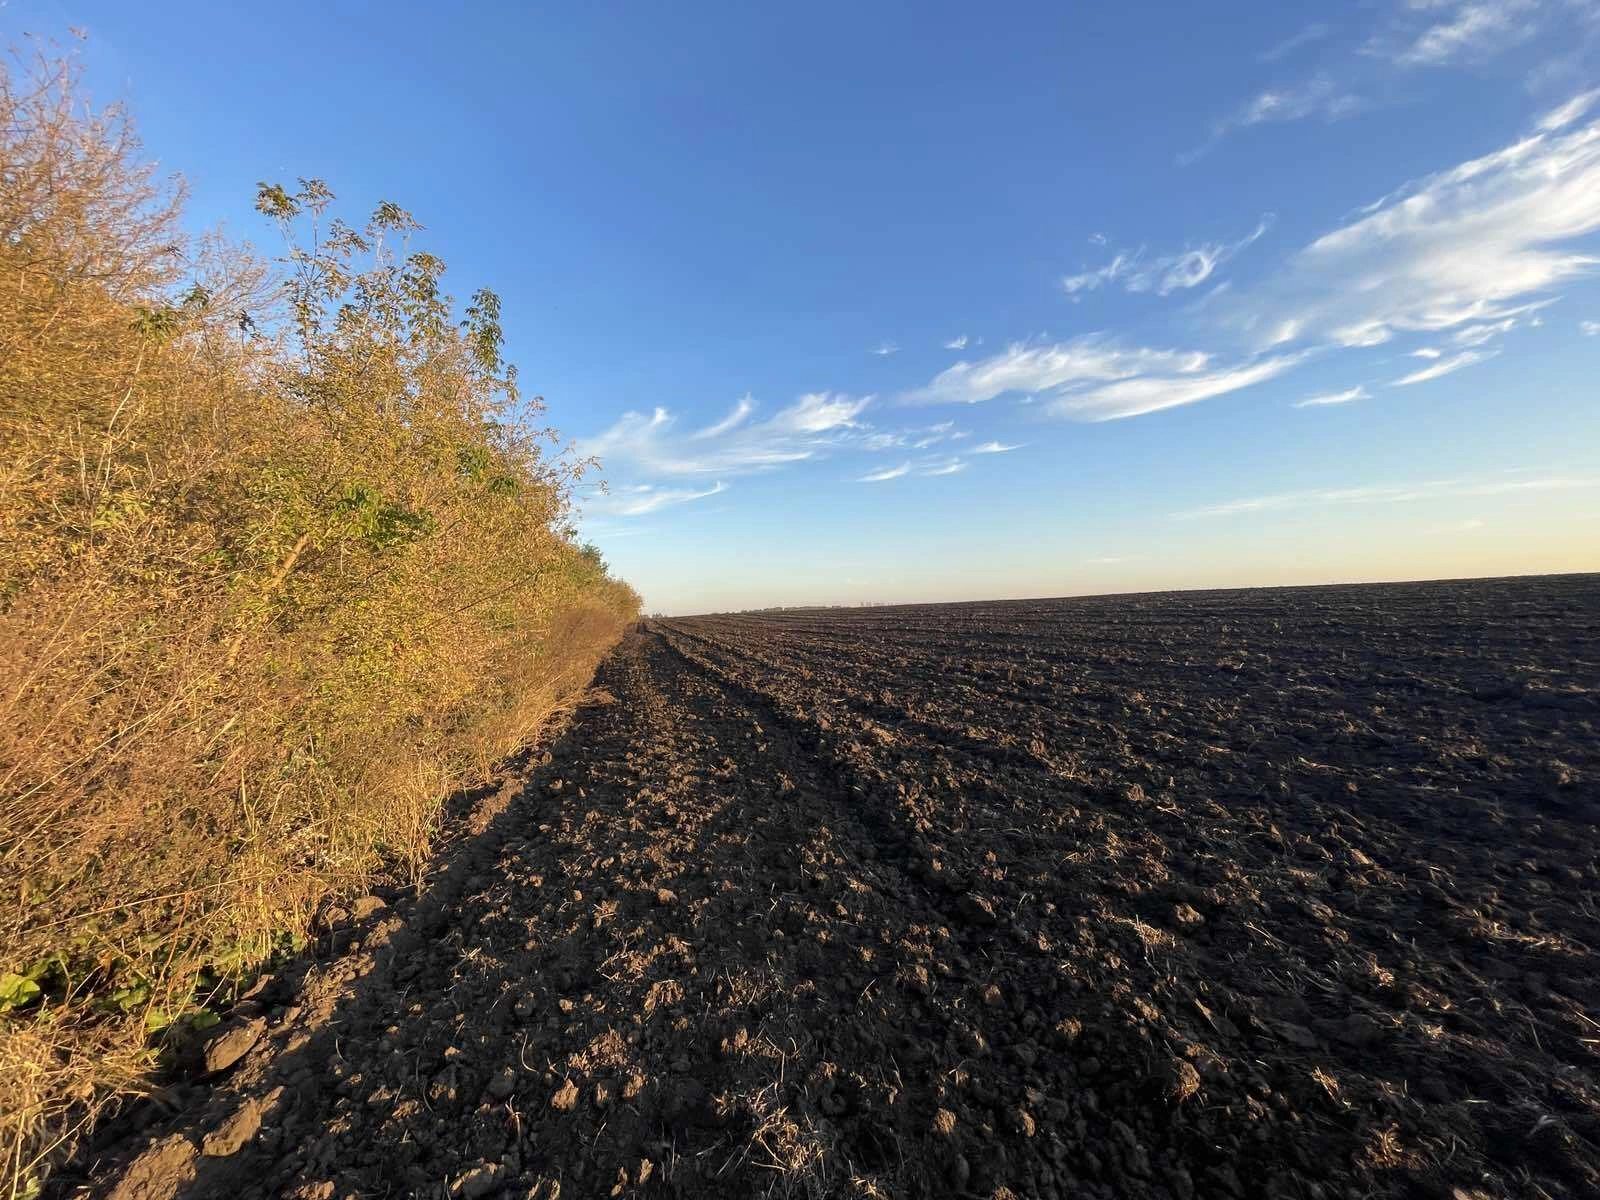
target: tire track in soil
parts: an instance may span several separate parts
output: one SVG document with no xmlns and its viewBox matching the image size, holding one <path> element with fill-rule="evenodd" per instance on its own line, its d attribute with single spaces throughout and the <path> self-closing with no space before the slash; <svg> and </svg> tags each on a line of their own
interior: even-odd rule
<svg viewBox="0 0 1600 1200">
<path fill-rule="evenodd" d="M 1037 753 L 994 756 L 962 731 L 985 722 L 977 662 L 945 697 L 950 724 L 892 720 L 883 700 L 855 695 L 848 671 L 785 676 L 782 637 L 759 653 L 761 624 L 713 621 L 661 624 L 626 638 L 596 679 L 615 702 L 588 705 L 476 838 L 452 852 L 430 889 L 367 920 L 350 955 L 255 998 L 263 1038 L 231 1076 L 176 1115 L 108 1134 L 77 1167 L 86 1191 L 122 1197 L 625 1196 L 1282 1197 L 1346 1200 L 1382 1195 L 1579 1197 L 1600 1182 L 1594 1040 L 1582 1014 L 1597 998 L 1580 899 L 1553 894 L 1547 878 L 1595 879 L 1592 808 L 1538 806 L 1501 766 L 1452 797 L 1424 796 L 1422 786 L 1344 773 L 1387 797 L 1378 807 L 1305 768 L 1280 771 L 1272 692 L 1238 701 L 1248 740 L 1229 745 L 1217 711 L 1188 732 L 1194 749 L 1150 760 L 1159 707 L 1116 708 L 1117 646 L 1073 669 L 1131 722 L 1070 772 Z M 874 680 L 904 668 L 906 714 L 932 686 L 950 627 L 936 607 L 872 654 Z M 1442 607 L 1469 624 L 1498 593 L 1434 587 L 1357 594 L 1396 634 Z M 1538 811 L 1541 849 L 1507 852 L 1501 792 Z M 1407 827 L 1449 829 L 1443 815 L 1417 815 L 1447 799 L 1482 826 L 1467 840 L 1407 843 Z M 1572 719 L 1540 710 L 1524 719 L 1503 706 L 1486 711 L 1512 729 L 1577 730 Z M 1556 636 L 1593 601 L 1594 583 L 1552 603 Z M 1162 652 L 1179 663 L 1213 652 L 1206 632 Z M 1437 659 L 1384 653 L 1384 668 L 1437 673 Z M 1149 618 L 1181 626 L 1190 601 L 1168 599 Z M 1559 659 L 1522 625 L 1517 655 Z M 846 645 L 861 623 L 807 617 Z M 1583 777 L 1590 751 L 1545 738 Z M 1077 617 L 1070 644 L 1092 645 L 1093 611 Z M 1073 730 L 1106 728 L 1094 698 Z M 1573 662 L 1589 661 L 1593 633 L 1573 635 Z M 1015 611 L 993 606 L 994 643 Z M 1288 592 L 1251 604 L 1278 613 Z"/>
</svg>

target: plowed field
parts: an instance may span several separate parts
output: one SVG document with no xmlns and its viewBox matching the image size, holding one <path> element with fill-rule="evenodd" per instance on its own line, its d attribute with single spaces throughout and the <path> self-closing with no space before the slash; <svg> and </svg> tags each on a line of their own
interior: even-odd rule
<svg viewBox="0 0 1600 1200">
<path fill-rule="evenodd" d="M 609 1195 L 1103 1197 L 1592 1197 L 1600 1186 L 1600 576 L 1509 581 L 1203 593 L 696 618 L 651 623 L 629 636 L 602 668 L 593 700 L 454 845 L 430 885 L 329 917 L 340 956 L 275 979 L 220 1028 L 249 1053 L 168 1095 L 177 1111 L 135 1110 L 74 1168 L 87 1188 L 126 1195 L 579 1197 Z"/>
</svg>

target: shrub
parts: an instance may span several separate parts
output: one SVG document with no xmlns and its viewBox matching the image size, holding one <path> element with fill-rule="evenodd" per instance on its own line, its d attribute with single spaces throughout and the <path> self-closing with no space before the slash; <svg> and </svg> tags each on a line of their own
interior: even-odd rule
<svg viewBox="0 0 1600 1200">
<path fill-rule="evenodd" d="M 52 1148 L 90 1120 L 105 1099 L 141 1086 L 168 1026 L 195 1019 L 275 953 L 298 942 L 320 903 L 382 871 L 420 871 L 441 799 L 529 740 L 579 689 L 638 608 L 637 596 L 571 535 L 568 490 L 580 468 L 532 428 L 541 406 L 521 397 L 501 354 L 500 301 L 482 290 L 460 312 L 442 289 L 443 263 L 410 244 L 419 227 L 402 209 L 384 203 L 360 229 L 331 217 L 334 196 L 318 181 L 262 186 L 256 206 L 286 238 L 279 263 L 180 230 L 181 194 L 144 167 L 123 114 L 82 110 L 69 64 L 0 75 L 0 615 L 0 1072 L 7 1080 L 0 1141 L 15 1186 L 36 1183 Z"/>
</svg>

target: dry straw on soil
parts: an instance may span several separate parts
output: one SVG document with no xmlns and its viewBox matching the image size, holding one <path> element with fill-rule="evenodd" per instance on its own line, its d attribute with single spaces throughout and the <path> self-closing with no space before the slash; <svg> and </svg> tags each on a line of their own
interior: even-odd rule
<svg viewBox="0 0 1600 1200">
<path fill-rule="evenodd" d="M 539 404 L 522 400 L 500 356 L 499 301 L 483 291 L 460 314 L 441 288 L 442 263 L 409 245 L 417 224 L 387 204 L 360 230 L 330 219 L 332 195 L 319 183 L 263 188 L 256 207 L 288 240 L 278 265 L 179 229 L 181 195 L 143 165 L 123 114 L 84 107 L 71 65 L 51 59 L 0 73 L 0 948 L 0 1148 L 10 1195 L 34 1189 L 45 1165 L 112 1097 L 140 1087 L 164 1044 L 207 1020 L 206 1008 L 303 934 L 320 903 L 384 870 L 419 869 L 441 797 L 523 743 L 587 681 L 595 661 L 637 611 L 637 597 L 571 538 L 566 499 L 576 468 L 528 425 Z"/>
</svg>

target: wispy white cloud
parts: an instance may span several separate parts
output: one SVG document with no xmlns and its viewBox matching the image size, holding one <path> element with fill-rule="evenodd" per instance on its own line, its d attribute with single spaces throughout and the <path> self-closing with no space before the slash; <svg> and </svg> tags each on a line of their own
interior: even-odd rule
<svg viewBox="0 0 1600 1200">
<path fill-rule="evenodd" d="M 1250 99 L 1226 125 L 1236 128 L 1300 120 L 1311 116 L 1332 120 L 1353 114 L 1363 106 L 1360 98 L 1340 88 L 1326 76 L 1316 76 L 1302 84 L 1284 88 L 1263 90 Z"/>
<path fill-rule="evenodd" d="M 773 432 L 791 431 L 803 435 L 815 435 L 843 429 L 859 428 L 859 416 L 871 403 L 872 397 L 855 398 L 839 393 L 808 393 L 793 404 L 779 412 L 768 425 Z"/>
<path fill-rule="evenodd" d="M 1394 61 L 1404 67 L 1440 66 L 1492 57 L 1511 45 L 1531 38 L 1538 29 L 1534 16 L 1540 7 L 1539 0 L 1432 0 L 1425 4 L 1412 3 L 1411 8 L 1445 13 L 1441 19 L 1434 20 L 1413 39 L 1401 46 L 1392 56 Z"/>
<path fill-rule="evenodd" d="M 1355 57 L 1298 81 L 1279 84 L 1259 92 L 1213 125 L 1205 142 L 1178 157 L 1180 166 L 1195 162 L 1231 134 L 1254 126 L 1311 119 L 1333 122 L 1390 102 L 1414 89 L 1406 80 L 1416 70 L 1481 64 L 1538 37 L 1548 46 L 1566 48 L 1537 67 L 1527 84 L 1537 91 L 1594 83 L 1593 54 L 1600 37 L 1600 5 L 1594 0 L 1400 0 L 1382 6 L 1389 13 Z M 1321 23 L 1313 24 L 1258 56 L 1262 62 L 1275 62 L 1333 32 Z M 1587 94 L 1550 111 L 1538 128 L 1549 133 L 1581 117 L 1596 98 Z M 1357 7 L 1370 9 L 1380 6 L 1369 2 Z"/>
<path fill-rule="evenodd" d="M 1294 407 L 1298 408 L 1340 405 L 1371 398 L 1364 385 L 1358 385 L 1349 389 L 1334 393 L 1313 395 L 1295 402 Z"/>
<path fill-rule="evenodd" d="M 1406 503 L 1441 499 L 1594 488 L 1600 485 L 1600 477 L 1556 476 L 1513 480 L 1450 479 L 1388 485 L 1368 485 L 1346 488 L 1293 491 L 1246 498 L 1174 513 L 1173 517 L 1184 520 L 1235 516 L 1244 514 L 1334 505 Z"/>
<path fill-rule="evenodd" d="M 1543 115 L 1536 123 L 1536 128 L 1543 132 L 1555 132 L 1563 129 L 1572 124 L 1585 115 L 1600 99 L 1600 87 L 1579 94 Z"/>
<path fill-rule="evenodd" d="M 881 357 L 888 357 L 898 352 L 900 348 L 897 344 L 888 341 L 884 341 L 870 351 L 874 355 Z"/>
<path fill-rule="evenodd" d="M 1354 115 L 1367 105 L 1362 98 L 1325 75 L 1319 75 L 1301 83 L 1262 90 L 1232 113 L 1213 124 L 1209 136 L 1200 145 L 1179 155 L 1177 161 L 1180 166 L 1187 166 L 1209 153 L 1224 139 L 1236 131 L 1262 125 L 1290 122 L 1314 118 L 1332 122 Z"/>
<path fill-rule="evenodd" d="M 1309 25 L 1258 55 L 1259 62 L 1275 62 L 1308 45 L 1326 38 L 1333 31 L 1330 25 L 1319 22 Z"/>
<path fill-rule="evenodd" d="M 1480 346 L 1491 340 L 1504 334 L 1517 326 L 1516 317 L 1507 317 L 1499 321 L 1465 326 L 1455 331 L 1451 336 L 1451 340 L 1456 346 L 1469 347 Z"/>
<path fill-rule="evenodd" d="M 859 444 L 862 449 L 878 451 L 900 448 L 922 450 L 949 441 L 969 436 L 968 432 L 956 430 L 954 421 L 945 421 L 934 424 L 899 430 L 876 430 L 861 436 Z"/>
<path fill-rule="evenodd" d="M 631 486 L 589 498 L 583 505 L 585 516 L 628 518 L 643 516 L 663 508 L 710 497 L 727 490 L 725 484 L 718 480 L 710 489 L 666 488 L 648 484 Z"/>
<path fill-rule="evenodd" d="M 756 420 L 757 406 L 750 396 L 742 397 L 724 417 L 700 428 L 680 430 L 678 418 L 666 409 L 627 413 L 602 434 L 576 444 L 579 454 L 598 458 L 611 484 L 609 492 L 583 498 L 579 503 L 584 519 L 634 518 L 727 491 L 726 483 L 675 485 L 671 481 L 710 475 L 739 475 L 778 469 L 843 454 L 911 453 L 969 437 L 952 419 L 895 430 L 874 428 L 863 416 L 873 397 L 855 398 L 837 393 L 814 393 L 803 396 L 764 420 Z M 965 470 L 967 463 L 952 453 L 936 457 L 909 457 L 895 465 L 873 470 L 859 477 L 859 482 L 884 482 L 910 474 L 940 476 Z"/>
<path fill-rule="evenodd" d="M 1115 565 L 1139 560 L 1143 556 L 1135 555 L 1105 555 L 1090 558 L 1085 561 L 1091 565 Z"/>
<path fill-rule="evenodd" d="M 751 396 L 747 393 L 737 403 L 726 417 L 692 435 L 694 439 L 701 440 L 719 437 L 729 433 L 744 423 L 754 410 L 755 405 Z"/>
<path fill-rule="evenodd" d="M 969 464 L 958 456 L 949 455 L 912 461 L 907 460 L 897 465 L 873 471 L 859 477 L 855 482 L 866 483 L 881 483 L 913 475 L 924 477 L 940 477 L 953 475 L 966 470 Z"/>
<path fill-rule="evenodd" d="M 1152 292 L 1162 296 L 1195 287 L 1207 281 L 1221 265 L 1260 238 L 1272 226 L 1273 214 L 1265 214 L 1253 232 L 1232 243 L 1209 243 L 1174 254 L 1145 259 L 1143 250 L 1117 253 L 1107 265 L 1066 277 L 1062 281 L 1063 290 L 1076 301 L 1084 294 L 1114 283 L 1133 293 Z"/>
<path fill-rule="evenodd" d="M 1062 286 L 1069 296 L 1076 297 L 1078 293 L 1093 291 L 1122 277 L 1129 265 L 1129 260 L 1127 256 L 1120 254 L 1105 266 L 1063 278 Z"/>
<path fill-rule="evenodd" d="M 1010 452 L 1022 448 L 1024 444 L 1005 444 L 996 440 L 987 442 L 977 446 L 972 447 L 970 452 L 976 454 L 994 454 Z"/>
<path fill-rule="evenodd" d="M 1596 336 L 1600 336 L 1600 321 L 1595 321 L 1585 320 L 1580 322 L 1580 330 L 1583 335 L 1592 337 Z"/>
<path fill-rule="evenodd" d="M 906 396 L 914 402 L 978 404 L 1006 394 L 1051 391 L 1094 382 L 1107 382 L 1157 370 L 1168 372 L 1203 370 L 1208 357 L 1204 354 L 1122 347 L 1102 335 L 1087 335 L 1065 342 L 1037 345 L 1014 343 L 1005 350 L 973 362 L 962 361 L 940 372 L 928 385 Z"/>
<path fill-rule="evenodd" d="M 880 469 L 858 477 L 857 482 L 868 483 L 884 482 L 905 476 L 911 472 L 912 465 L 908 460 L 896 466 Z"/>
<path fill-rule="evenodd" d="M 870 434 L 860 419 L 872 398 L 856 398 L 836 393 L 814 393 L 803 396 L 764 421 L 751 420 L 756 405 L 748 396 L 738 401 L 726 417 L 702 429 L 681 433 L 676 416 L 660 406 L 648 414 L 628 412 L 601 434 L 577 443 L 580 455 L 598 457 L 606 470 L 649 477 L 747 473 L 811 459 L 830 448 L 862 441 Z"/>
<path fill-rule="evenodd" d="M 1395 387 L 1415 385 L 1445 376 L 1495 356 L 1499 351 L 1484 352 L 1469 350 L 1448 358 L 1437 360 L 1430 365 L 1392 381 L 1388 386 Z"/>
<path fill-rule="evenodd" d="M 1108 420 L 1148 413 L 1225 394 L 1275 377 L 1300 362 L 1304 355 L 1283 355 L 1224 366 L 1216 365 L 1206 353 L 1127 347 L 1101 335 L 1087 335 L 1064 342 L 1039 345 L 1014 344 L 1002 352 L 975 362 L 961 362 L 939 373 L 928 385 L 904 396 L 911 402 L 977 404 L 1011 393 L 1039 395 L 1053 415 L 1092 421 Z"/>
<path fill-rule="evenodd" d="M 1533 327 L 1541 323 L 1537 316 L 1522 319 L 1525 314 L 1535 312 L 1553 301 L 1524 305 L 1507 311 L 1513 314 L 1496 321 L 1464 325 L 1450 333 L 1448 340 L 1455 348 L 1469 348 L 1480 347 L 1516 328 L 1521 322 Z M 1429 360 L 1439 360 L 1446 352 L 1435 345 L 1417 347 L 1409 352 L 1409 356 Z"/>
<path fill-rule="evenodd" d="M 1213 311 L 1230 313 L 1266 347 L 1304 339 L 1347 346 L 1374 346 L 1390 340 L 1399 331 L 1438 332 L 1466 326 L 1491 326 L 1549 303 L 1548 292 L 1600 266 L 1600 260 L 1573 243 L 1600 229 L 1600 121 L 1562 133 L 1534 133 L 1497 151 L 1411 183 L 1368 207 L 1355 220 L 1322 236 L 1293 255 L 1282 269 L 1254 289 L 1232 291 L 1217 301 Z"/>
<path fill-rule="evenodd" d="M 1302 362 L 1304 355 L 1282 355 L 1226 367 L 1217 367 L 1179 375 L 1152 374 L 1133 377 L 1084 391 L 1059 394 L 1047 407 L 1052 414 L 1083 420 L 1098 421 L 1126 418 L 1189 404 L 1231 393 L 1275 378 Z"/>
<path fill-rule="evenodd" d="M 944 349 L 955 351 L 961 351 L 967 348 L 969 341 L 967 334 L 961 334 L 943 343 Z"/>
</svg>

